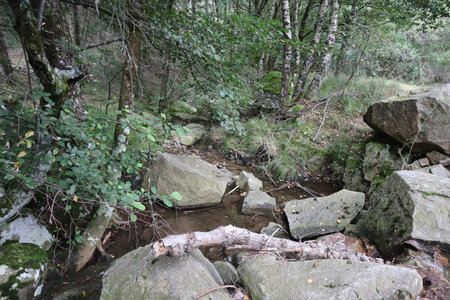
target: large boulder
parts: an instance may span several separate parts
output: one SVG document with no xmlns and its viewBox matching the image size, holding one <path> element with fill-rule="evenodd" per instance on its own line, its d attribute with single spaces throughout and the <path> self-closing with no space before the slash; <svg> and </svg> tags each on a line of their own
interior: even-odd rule
<svg viewBox="0 0 450 300">
<path fill-rule="evenodd" d="M 170 195 L 174 192 L 179 192 L 183 199 L 174 204 L 179 207 L 206 206 L 220 203 L 230 177 L 213 165 L 206 162 L 195 156 L 174 155 L 174 154 L 163 153 L 158 156 L 156 163 L 150 168 L 149 177 L 144 179 L 144 189 L 154 185 L 160 195 Z"/>
<path fill-rule="evenodd" d="M 119 299 L 192 299 L 204 292 L 219 286 L 223 285 L 223 281 L 211 262 L 204 257 L 199 250 L 175 258 L 166 256 L 155 258 L 152 253 L 152 244 L 132 251 L 115 261 L 105 273 L 103 277 L 103 285 L 100 300 Z M 231 299 L 230 295 L 224 289 L 218 289 L 208 294 L 208 299 Z"/>
<path fill-rule="evenodd" d="M 426 153 L 426 152 L 434 150 L 450 155 L 450 84 L 446 84 L 432 89 L 422 93 L 416 94 L 406 97 L 391 98 L 372 104 L 364 116 L 364 121 L 370 126 L 377 131 L 387 135 L 401 143 L 411 143 L 415 151 Z"/>
<path fill-rule="evenodd" d="M 33 299 L 41 293 L 45 274 L 47 259 L 47 255 L 45 251 L 36 245 L 15 242 L 6 244 L 0 247 L 0 299 L 21 299 L 19 300 Z"/>
<path fill-rule="evenodd" d="M 338 192 L 325 197 L 310 198 L 303 200 L 293 200 L 286 203 L 284 210 L 286 214 L 288 221 L 291 235 L 298 239 L 316 236 L 337 232 L 343 230 L 361 210 L 364 204 L 365 195 L 363 193 L 350 191 L 344 189 Z"/>
<path fill-rule="evenodd" d="M 273 210 L 276 209 L 276 199 L 264 192 L 259 190 L 253 190 L 248 193 L 244 200 L 242 207 L 242 214 L 255 214 L 259 213 L 268 214 L 272 213 Z"/>
<path fill-rule="evenodd" d="M 415 239 L 431 242 L 439 242 L 450 246 L 450 178 L 438 176 L 430 173 L 415 171 L 396 171 L 389 177 L 371 197 L 369 210 L 363 219 L 358 222 L 372 239 L 381 253 L 388 257 L 406 240 Z"/>
<path fill-rule="evenodd" d="M 173 116 L 182 120 L 190 122 L 203 121 L 205 122 L 209 120 L 207 116 L 202 115 L 202 113 L 194 106 L 186 102 L 182 101 L 176 101 L 170 106 L 169 111 L 169 113 Z"/>
<path fill-rule="evenodd" d="M 279 261 L 273 256 L 264 255 L 242 262 L 238 269 L 240 275 L 245 285 L 249 290 L 252 299 L 340 299 L 344 300 L 355 299 L 415 299 L 421 294 L 423 286 L 421 277 L 415 270 L 403 267 L 399 267 L 377 263 L 327 259 L 323 260 L 299 261 L 295 262 Z M 288 274 L 288 276 L 280 276 L 280 274 Z"/>
<path fill-rule="evenodd" d="M 17 241 L 21 243 L 29 243 L 34 244 L 46 250 L 50 248 L 53 242 L 53 237 L 48 231 L 45 226 L 39 224 L 36 218 L 31 215 L 26 215 L 28 216 L 18 218 L 7 224 L 8 225 L 0 229 L 0 245 L 4 244 L 7 241 Z"/>
</svg>

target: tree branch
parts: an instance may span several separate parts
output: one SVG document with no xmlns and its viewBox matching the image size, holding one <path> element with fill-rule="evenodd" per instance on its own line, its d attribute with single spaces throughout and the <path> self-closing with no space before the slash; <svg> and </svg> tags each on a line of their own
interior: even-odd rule
<svg viewBox="0 0 450 300">
<path fill-rule="evenodd" d="M 116 42 L 120 41 L 124 41 L 124 38 L 120 37 L 118 38 L 116 38 L 100 42 L 96 43 L 91 43 L 93 44 L 86 45 L 80 48 L 80 50 L 85 50 L 98 47 L 103 46 Z"/>
</svg>

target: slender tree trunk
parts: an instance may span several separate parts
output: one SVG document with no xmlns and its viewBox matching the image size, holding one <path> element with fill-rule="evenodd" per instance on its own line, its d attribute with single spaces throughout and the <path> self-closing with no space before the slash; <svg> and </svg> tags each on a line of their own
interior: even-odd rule
<svg viewBox="0 0 450 300">
<path fill-rule="evenodd" d="M 307 79 L 315 59 L 316 55 L 316 48 L 319 44 L 322 31 L 322 25 L 328 9 L 328 0 L 321 0 L 320 8 L 319 9 L 317 18 L 314 29 L 314 33 L 311 48 L 311 52 L 305 60 L 303 66 L 303 68 L 298 81 L 295 95 L 297 95 L 294 101 L 295 103 L 302 98 L 304 91 Z"/>
<path fill-rule="evenodd" d="M 73 5 L 72 8 L 73 26 L 73 30 L 74 42 L 77 46 L 81 46 L 81 38 L 80 23 L 78 11 L 79 9 L 78 5 Z"/>
<path fill-rule="evenodd" d="M 281 104 L 287 103 L 289 96 L 290 69 L 291 65 L 291 59 L 292 55 L 291 50 L 291 46 L 289 43 L 292 39 L 292 35 L 290 19 L 290 9 L 289 0 L 282 0 L 283 26 L 285 30 L 285 39 L 286 41 L 284 47 L 283 69 L 282 72 L 281 93 L 280 100 Z"/>
<path fill-rule="evenodd" d="M 356 23 L 357 13 L 358 13 L 357 9 L 359 0 L 355 0 L 352 4 L 351 12 L 344 18 L 343 25 L 344 29 L 342 31 L 342 38 L 340 51 L 338 56 L 336 60 L 335 75 L 337 76 L 342 73 L 342 71 L 344 68 L 345 54 L 348 48 L 352 29 L 352 25 Z"/>
<path fill-rule="evenodd" d="M 327 74 L 330 66 L 333 53 L 333 49 L 335 44 L 335 36 L 337 28 L 339 11 L 339 4 L 338 0 L 331 0 L 331 6 L 330 21 L 326 43 L 326 48 L 322 57 L 322 60 L 314 77 L 311 83 L 308 88 L 307 95 L 308 98 L 315 97 L 317 94 L 322 84 L 323 80 Z"/>
<path fill-rule="evenodd" d="M 1 30 L 1 26 L 0 28 L 0 73 L 4 75 L 8 75 L 12 73 L 13 72 L 13 68 L 8 54 L 8 50 L 6 41 L 6 37 L 5 33 Z"/>
<path fill-rule="evenodd" d="M 299 73 L 300 59 L 300 47 L 296 47 L 294 50 L 294 64 L 292 70 L 293 70 L 292 79 L 290 84 L 292 92 L 294 90 L 294 86 L 297 81 Z M 299 0 L 295 0 L 294 2 L 293 21 L 293 35 L 298 38 L 299 32 L 298 18 L 299 10 Z"/>
<path fill-rule="evenodd" d="M 119 157 L 126 152 L 130 131 L 131 131 L 127 117 L 133 109 L 133 105 L 135 96 L 138 72 L 138 65 L 141 55 L 141 38 L 139 29 L 130 23 L 128 26 L 129 31 L 128 42 L 125 53 L 125 59 L 121 85 L 117 119 L 114 135 L 113 149 L 112 151 L 115 156 Z M 101 239 L 110 221 L 114 208 L 107 203 L 100 205 L 100 206 L 86 229 L 85 228 L 83 242 L 79 245 L 72 257 L 72 262 L 71 269 L 78 272 L 88 262 L 97 247 L 101 243 Z M 121 162 L 119 160 L 113 163 L 114 175 L 111 179 L 112 183 L 120 180 L 122 171 Z"/>
<path fill-rule="evenodd" d="M 314 0 L 309 0 L 304 12 L 301 22 L 300 27 L 298 33 L 298 37 L 300 41 L 303 41 L 305 36 L 305 31 L 307 23 L 307 21 L 309 18 L 314 2 Z"/>
<path fill-rule="evenodd" d="M 264 72 L 264 67 L 266 56 L 267 56 L 265 52 L 263 52 L 259 60 L 258 67 L 257 80 L 258 80 L 263 76 Z M 269 19 L 273 19 L 275 16 L 276 10 L 276 6 L 277 0 L 274 0 L 272 3 L 269 14 Z"/>
<path fill-rule="evenodd" d="M 29 1 L 8 0 L 14 19 L 14 27 L 22 41 L 23 46 L 27 54 L 28 60 L 34 72 L 43 86 L 45 92 L 49 93 L 53 103 L 48 103 L 43 97 L 38 105 L 43 112 L 48 107 L 52 108 L 52 117 L 59 118 L 63 103 L 69 98 L 75 106 L 81 104 L 79 82 L 84 75 L 79 64 L 65 44 L 71 41 L 70 32 L 66 24 L 60 1 L 56 0 L 47 0 L 45 9 L 42 16 L 33 14 L 38 10 L 40 1 L 30 3 Z M 12 209 L 0 218 L 0 222 L 6 222 L 16 215 L 21 209 L 33 199 L 34 193 L 45 181 L 52 162 L 44 157 L 52 157 L 53 139 L 50 128 L 44 128 L 41 117 L 49 117 L 39 112 L 36 116 L 34 159 L 31 164 L 31 171 L 28 176 L 32 178 L 36 186 L 33 190 L 21 185 L 17 187 L 8 194 L 12 200 Z M 39 19 L 43 19 L 41 30 L 37 30 Z"/>
</svg>

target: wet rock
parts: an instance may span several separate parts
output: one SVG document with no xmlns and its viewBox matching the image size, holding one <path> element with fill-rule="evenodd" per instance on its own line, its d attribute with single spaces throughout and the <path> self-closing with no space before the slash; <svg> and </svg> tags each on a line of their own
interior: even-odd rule
<svg viewBox="0 0 450 300">
<path fill-rule="evenodd" d="M 450 94 L 450 84 L 446 84 L 441 86 L 433 88 L 425 92 L 405 97 L 392 98 L 377 102 L 371 105 L 364 117 L 364 121 L 375 130 L 385 134 L 403 144 L 410 143 L 415 151 L 425 153 L 434 150 L 450 155 L 450 121 L 450 101 L 448 101 Z"/>
<path fill-rule="evenodd" d="M 433 174 L 415 171 L 396 171 L 383 183 L 376 193 L 372 195 L 369 210 L 364 218 L 358 222 L 367 231 L 381 253 L 387 257 L 391 257 L 393 252 L 406 240 L 417 239 L 429 242 L 439 242 L 450 246 L 450 178 L 438 176 Z"/>
<path fill-rule="evenodd" d="M 206 162 L 195 156 L 174 155 L 174 154 L 163 153 L 158 156 L 156 163 L 151 168 L 144 180 L 143 187 L 147 189 L 152 186 L 156 186 L 159 195 L 169 195 L 174 192 L 179 192 L 183 199 L 176 202 L 174 206 L 182 207 L 203 206 L 219 204 L 225 191 L 229 178 L 228 174 L 224 173 L 213 165 Z"/>
<path fill-rule="evenodd" d="M 243 281 L 250 292 L 252 299 L 365 299 L 416 299 L 422 291 L 422 278 L 415 270 L 407 268 L 368 262 L 360 262 L 344 260 L 329 260 L 331 259 L 292 262 L 279 261 L 273 256 L 266 255 L 256 257 L 244 262 L 239 266 L 238 271 Z M 279 275 L 288 273 L 288 277 Z"/>
<path fill-rule="evenodd" d="M 288 233 L 286 233 L 284 229 L 279 224 L 272 222 L 270 222 L 267 226 L 261 229 L 260 233 L 263 233 L 269 236 L 272 236 L 278 238 L 290 238 Z M 275 231 L 275 235 L 274 233 Z"/>
<path fill-rule="evenodd" d="M 180 143 L 186 146 L 190 146 L 194 144 L 199 140 L 200 140 L 205 133 L 206 133 L 206 129 L 205 126 L 197 123 L 192 123 L 185 126 L 189 130 L 184 136 L 180 137 Z"/>
<path fill-rule="evenodd" d="M 306 165 L 309 171 L 313 173 L 315 173 L 321 170 L 324 166 L 326 162 L 326 158 L 323 156 L 319 155 L 315 155 L 306 162 Z"/>
<path fill-rule="evenodd" d="M 317 236 L 340 231 L 344 229 L 362 209 L 365 197 L 363 193 L 350 191 L 344 189 L 338 192 L 325 197 L 310 198 L 303 200 L 294 200 L 287 202 L 284 209 L 289 223 L 290 232 L 292 236 L 298 239 Z"/>
<path fill-rule="evenodd" d="M 250 190 L 244 200 L 242 208 L 242 213 L 247 214 L 251 214 L 262 213 L 271 214 L 272 210 L 276 209 L 276 199 L 270 196 L 266 193 L 259 190 Z"/>
<path fill-rule="evenodd" d="M 13 243 L 9 243 L 0 247 L 0 299 L 21 299 L 19 300 L 33 299 L 41 293 L 44 279 L 45 279 L 47 256 L 46 252 L 38 246 L 31 244 Z"/>
<path fill-rule="evenodd" d="M 246 192 L 256 190 L 260 190 L 263 188 L 263 184 L 261 180 L 257 178 L 251 173 L 246 172 L 242 170 L 236 183 L 236 184 L 239 188 L 241 191 L 245 191 Z"/>
<path fill-rule="evenodd" d="M 428 159 L 431 165 L 439 164 L 441 162 L 439 161 L 444 161 L 447 159 L 449 159 L 449 157 L 443 154 L 436 151 L 434 151 L 427 153 L 426 156 Z"/>
<path fill-rule="evenodd" d="M 224 283 L 225 284 L 234 285 L 239 281 L 239 277 L 238 273 L 236 269 L 231 263 L 223 261 L 217 261 L 213 263 L 213 264 L 217 271 L 221 277 Z"/>
<path fill-rule="evenodd" d="M 193 299 L 200 294 L 213 288 L 223 285 L 222 279 L 212 264 L 197 250 L 179 257 L 173 257 L 163 256 L 156 259 L 152 256 L 151 244 L 144 247 L 139 248 L 116 260 L 106 272 L 103 277 L 103 285 L 100 300 L 113 299 Z M 208 299 L 230 299 L 230 295 L 222 288 L 208 294 Z"/>
<path fill-rule="evenodd" d="M 46 250 L 50 248 L 53 242 L 53 237 L 48 231 L 45 226 L 39 224 L 36 218 L 31 215 L 26 215 L 28 216 L 18 218 L 14 220 L 0 230 L 0 245 L 4 244 L 7 241 L 17 241 L 20 243 L 29 243 L 34 244 Z"/>
</svg>

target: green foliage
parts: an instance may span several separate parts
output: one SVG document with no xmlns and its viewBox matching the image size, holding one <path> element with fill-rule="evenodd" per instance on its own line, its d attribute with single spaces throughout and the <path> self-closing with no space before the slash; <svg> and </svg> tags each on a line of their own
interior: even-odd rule
<svg viewBox="0 0 450 300">
<path fill-rule="evenodd" d="M 263 77 L 262 82 L 262 90 L 269 93 L 280 96 L 281 88 L 282 73 L 277 71 L 273 71 Z"/>
</svg>

